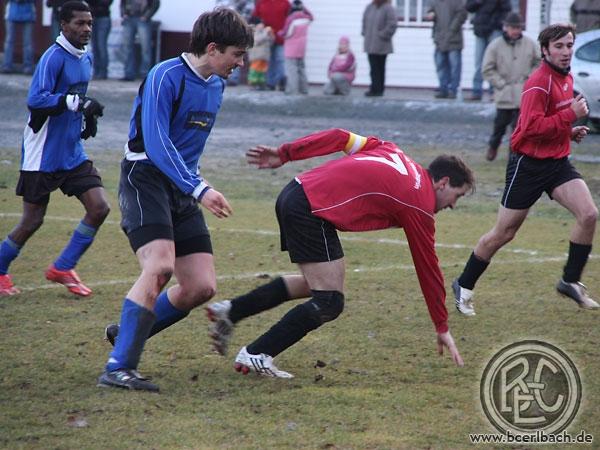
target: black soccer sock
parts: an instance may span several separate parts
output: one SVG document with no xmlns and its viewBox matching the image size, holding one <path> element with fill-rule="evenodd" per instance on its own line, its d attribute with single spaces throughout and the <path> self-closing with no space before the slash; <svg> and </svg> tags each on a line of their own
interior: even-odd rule
<svg viewBox="0 0 600 450">
<path fill-rule="evenodd" d="M 229 313 L 229 318 L 234 324 L 242 319 L 259 313 L 275 307 L 286 301 L 290 300 L 288 290 L 282 277 L 278 277 L 270 282 L 257 288 L 246 294 L 235 298 L 231 302 L 231 309 Z"/>
<path fill-rule="evenodd" d="M 313 297 L 308 301 L 293 308 L 277 323 L 268 331 L 248 346 L 247 351 L 251 354 L 258 354 L 263 353 L 274 357 L 302 339 L 305 335 L 319 327 L 324 323 L 334 320 L 341 314 L 344 308 L 344 296 L 342 292 L 336 291 L 312 290 Z"/>
<path fill-rule="evenodd" d="M 464 269 L 458 280 L 459 285 L 463 288 L 467 289 L 472 290 L 480 277 L 485 271 L 489 265 L 489 261 L 484 261 L 478 257 L 472 252 L 469 259 L 466 264 Z"/>
<path fill-rule="evenodd" d="M 563 270 L 563 281 L 571 283 L 580 281 L 582 273 L 592 249 L 592 245 L 581 244 L 575 243 L 570 241 L 568 258 Z"/>
<path fill-rule="evenodd" d="M 319 327 L 323 323 L 319 319 L 312 314 L 309 308 L 306 304 L 300 304 L 293 308 L 278 322 L 269 330 L 246 347 L 249 354 L 259 354 L 263 353 L 274 357 L 302 339 L 307 333 Z"/>
</svg>

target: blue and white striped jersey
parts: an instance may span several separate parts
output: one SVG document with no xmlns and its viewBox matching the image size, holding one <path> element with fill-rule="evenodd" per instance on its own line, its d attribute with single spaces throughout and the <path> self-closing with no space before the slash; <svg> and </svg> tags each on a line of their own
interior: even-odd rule
<svg viewBox="0 0 600 450">
<path fill-rule="evenodd" d="M 61 33 L 54 45 L 48 48 L 39 61 L 32 79 L 28 97 L 29 119 L 24 131 L 22 150 L 21 170 L 29 171 L 53 172 L 73 169 L 88 159 L 81 141 L 82 113 L 69 110 L 65 102 L 66 95 L 73 94 L 85 96 L 91 75 L 92 59 L 88 52 L 73 47 Z"/>
<path fill-rule="evenodd" d="M 200 175 L 199 159 L 204 150 L 205 144 L 214 123 L 223 98 L 224 80 L 215 74 L 205 80 L 192 66 L 184 54 L 179 57 L 167 60 L 154 66 L 148 74 L 134 102 L 130 124 L 129 140 L 125 147 L 125 156 L 127 160 L 140 161 L 154 165 L 160 170 L 183 192 L 198 198 L 208 187 Z"/>
</svg>

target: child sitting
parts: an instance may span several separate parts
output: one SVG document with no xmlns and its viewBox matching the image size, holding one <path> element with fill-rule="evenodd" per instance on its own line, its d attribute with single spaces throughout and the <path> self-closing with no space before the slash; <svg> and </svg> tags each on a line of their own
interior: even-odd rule
<svg viewBox="0 0 600 450">
<path fill-rule="evenodd" d="M 329 95 L 349 95 L 351 85 L 355 77 L 356 65 L 355 58 L 350 48 L 349 38 L 343 35 L 339 41 L 337 53 L 333 57 L 329 65 L 328 72 L 328 78 L 329 80 L 324 89 L 324 94 Z"/>
</svg>

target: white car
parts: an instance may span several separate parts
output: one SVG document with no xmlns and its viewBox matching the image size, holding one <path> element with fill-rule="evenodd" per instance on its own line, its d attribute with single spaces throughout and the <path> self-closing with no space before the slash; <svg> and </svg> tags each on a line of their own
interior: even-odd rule
<svg viewBox="0 0 600 450">
<path fill-rule="evenodd" d="M 574 87 L 575 95 L 580 93 L 587 99 L 589 110 L 589 121 L 598 130 L 600 130 L 600 28 L 577 34 L 574 47 L 574 54 L 571 65 L 571 70 L 574 80 Z"/>
</svg>

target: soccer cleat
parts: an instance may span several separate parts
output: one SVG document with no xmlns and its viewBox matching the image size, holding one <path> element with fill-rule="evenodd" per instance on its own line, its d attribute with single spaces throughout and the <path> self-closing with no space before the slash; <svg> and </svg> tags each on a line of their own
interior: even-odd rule
<svg viewBox="0 0 600 450">
<path fill-rule="evenodd" d="M 11 276 L 7 274 L 2 274 L 4 275 L 0 275 L 0 296 L 9 296 L 14 295 L 20 293 L 20 290 L 13 285 L 12 281 Z"/>
<path fill-rule="evenodd" d="M 159 387 L 156 385 L 148 381 L 148 378 L 143 377 L 136 370 L 128 369 L 118 369 L 114 371 L 104 372 L 99 378 L 97 384 L 98 387 L 110 387 L 153 392 L 159 392 Z"/>
<path fill-rule="evenodd" d="M 458 311 L 462 314 L 468 316 L 472 316 L 476 315 L 472 298 L 473 296 L 473 291 L 468 289 L 462 288 L 458 283 L 458 279 L 455 279 L 452 284 L 452 288 L 454 293 L 455 300 L 455 304 Z"/>
<path fill-rule="evenodd" d="M 65 271 L 58 270 L 52 264 L 45 273 L 45 276 L 47 280 L 64 285 L 70 292 L 79 296 L 86 297 L 92 295 L 92 290 L 83 284 L 77 274 L 73 269 Z"/>
<path fill-rule="evenodd" d="M 238 354 L 235 360 L 234 366 L 235 370 L 245 375 L 252 371 L 260 375 L 265 376 L 279 378 L 293 378 L 294 376 L 287 372 L 279 370 L 274 364 L 271 356 L 264 354 L 255 355 L 248 353 L 246 347 L 243 347 Z"/>
<path fill-rule="evenodd" d="M 114 348 L 116 340 L 116 339 L 119 333 L 120 328 L 118 324 L 110 324 L 106 326 L 105 331 L 105 335 L 104 339 L 108 341 Z"/>
<path fill-rule="evenodd" d="M 213 349 L 221 355 L 225 356 L 227 353 L 229 343 L 233 333 L 234 325 L 229 318 L 229 313 L 231 309 L 231 302 L 228 300 L 218 302 L 205 306 L 207 317 L 212 323 L 209 329 L 209 334 L 213 341 Z"/>
<path fill-rule="evenodd" d="M 566 282 L 561 278 L 556 286 L 558 293 L 575 301 L 582 309 L 599 309 L 600 305 L 589 296 L 587 292 L 587 288 L 581 282 Z"/>
</svg>

